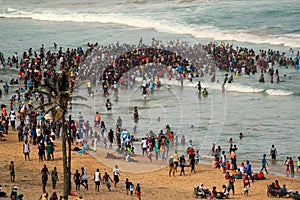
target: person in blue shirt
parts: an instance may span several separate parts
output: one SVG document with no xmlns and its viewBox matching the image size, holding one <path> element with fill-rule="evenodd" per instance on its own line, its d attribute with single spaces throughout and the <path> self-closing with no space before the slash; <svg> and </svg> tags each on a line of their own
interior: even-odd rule
<svg viewBox="0 0 300 200">
<path fill-rule="evenodd" d="M 253 183 L 254 181 L 254 179 L 252 175 L 252 168 L 250 163 L 248 159 L 246 162 L 247 166 L 246 167 L 246 173 L 251 179 Z"/>
<path fill-rule="evenodd" d="M 268 163 L 266 159 L 266 154 L 263 154 L 262 159 L 262 169 L 260 171 L 262 172 L 265 168 L 266 173 L 268 174 L 267 168 L 265 167 L 269 164 Z"/>
<path fill-rule="evenodd" d="M 6 95 L 7 93 L 8 95 L 9 87 L 9 86 L 6 82 L 4 86 L 3 84 L 3 87 Z"/>
</svg>

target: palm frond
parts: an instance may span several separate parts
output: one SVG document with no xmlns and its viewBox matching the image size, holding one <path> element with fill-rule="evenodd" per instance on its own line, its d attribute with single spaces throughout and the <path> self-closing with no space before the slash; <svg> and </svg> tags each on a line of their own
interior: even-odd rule
<svg viewBox="0 0 300 200">
<path fill-rule="evenodd" d="M 35 108 L 35 110 L 41 109 L 41 108 L 45 107 L 49 107 L 50 106 L 56 108 L 54 107 L 58 106 L 58 104 L 54 102 L 49 102 L 51 103 L 46 103 Z"/>
<path fill-rule="evenodd" d="M 37 93 L 43 94 L 49 96 L 51 96 L 53 99 L 55 96 L 53 94 L 47 91 L 44 91 L 42 90 Z"/>
<path fill-rule="evenodd" d="M 79 95 L 75 95 L 77 96 L 71 96 L 71 99 L 74 100 L 80 99 L 81 100 L 89 100 L 87 98 Z"/>
<path fill-rule="evenodd" d="M 55 112 L 53 119 L 54 122 L 56 122 L 60 120 L 61 118 L 62 120 L 64 110 L 60 108 L 58 108 Z"/>
</svg>

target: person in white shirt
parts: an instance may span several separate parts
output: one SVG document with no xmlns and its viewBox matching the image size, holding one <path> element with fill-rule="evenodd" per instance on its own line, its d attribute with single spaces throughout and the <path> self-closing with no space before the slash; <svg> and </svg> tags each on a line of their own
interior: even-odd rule
<svg viewBox="0 0 300 200">
<path fill-rule="evenodd" d="M 28 158 L 29 162 L 30 160 L 30 155 L 29 157 L 30 149 L 29 145 L 28 140 L 25 140 L 24 144 L 23 145 L 23 151 L 25 158 L 26 161 L 28 156 Z"/>
<path fill-rule="evenodd" d="M 118 169 L 118 165 L 115 165 L 115 167 L 113 171 L 114 179 L 114 183 L 116 189 L 116 186 L 119 181 L 119 174 L 120 176 Z"/>
<path fill-rule="evenodd" d="M 141 142 L 142 152 L 144 157 L 144 153 L 146 152 L 147 154 L 147 142 L 146 138 L 143 138 Z"/>
<path fill-rule="evenodd" d="M 81 183 L 80 184 L 84 186 L 87 191 L 88 189 L 88 179 L 86 169 L 85 171 L 84 167 L 80 168 L 82 169 L 81 179 Z"/>
<path fill-rule="evenodd" d="M 97 169 L 94 175 L 95 189 L 96 190 L 99 192 L 100 185 L 101 179 L 101 175 L 99 169 Z"/>
<path fill-rule="evenodd" d="M 12 110 L 10 115 L 10 119 L 12 130 L 15 131 L 15 124 L 16 116 L 15 111 Z"/>
</svg>

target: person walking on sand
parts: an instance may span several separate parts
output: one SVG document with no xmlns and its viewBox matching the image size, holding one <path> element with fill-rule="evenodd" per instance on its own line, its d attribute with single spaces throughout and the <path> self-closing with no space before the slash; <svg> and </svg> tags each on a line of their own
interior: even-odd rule
<svg viewBox="0 0 300 200">
<path fill-rule="evenodd" d="M 185 170 L 184 169 L 186 166 L 186 161 L 184 155 L 182 155 L 179 160 L 180 165 L 181 169 L 180 174 L 179 173 L 180 177 L 182 174 L 185 175 Z"/>
<path fill-rule="evenodd" d="M 114 185 L 116 189 L 116 186 L 119 181 L 119 177 L 120 173 L 119 175 L 118 165 L 115 165 L 115 167 L 113 171 L 114 179 Z"/>
<path fill-rule="evenodd" d="M 58 174 L 57 169 L 55 166 L 51 173 L 52 185 L 53 189 L 56 189 L 56 184 L 58 180 Z"/>
<path fill-rule="evenodd" d="M 262 159 L 262 167 L 260 171 L 262 172 L 265 168 L 266 174 L 268 174 L 267 168 L 265 167 L 269 164 L 268 163 L 266 159 L 266 154 L 263 154 Z"/>
<path fill-rule="evenodd" d="M 10 174 L 10 178 L 11 182 L 15 182 L 15 170 L 14 161 L 11 161 L 9 168 Z"/>
<path fill-rule="evenodd" d="M 127 195 L 128 195 L 130 190 L 130 186 L 131 182 L 129 182 L 129 178 L 126 178 L 125 181 L 126 196 Z"/>
<path fill-rule="evenodd" d="M 137 185 L 135 189 L 136 197 L 140 200 L 141 200 L 141 188 L 139 183 L 137 183 Z"/>
<path fill-rule="evenodd" d="M 80 168 L 82 169 L 81 178 L 81 183 L 79 183 L 85 187 L 85 190 L 88 190 L 88 179 L 86 169 L 85 171 L 84 167 Z"/>
<path fill-rule="evenodd" d="M 111 189 L 111 185 L 110 181 L 112 181 L 113 183 L 113 181 L 110 176 L 109 176 L 107 172 L 106 171 L 103 177 L 103 184 L 104 182 L 109 191 L 111 191 L 111 190 L 110 187 Z"/>
<path fill-rule="evenodd" d="M 195 168 L 195 162 L 196 162 L 195 158 L 195 154 L 192 154 L 191 158 L 190 159 L 190 160 L 191 174 L 192 172 L 196 173 Z"/>
<path fill-rule="evenodd" d="M 99 192 L 100 187 L 101 177 L 100 171 L 101 170 L 97 169 L 94 175 L 95 189 L 96 190 Z"/>
<path fill-rule="evenodd" d="M 80 190 L 80 176 L 81 176 L 78 169 L 76 169 L 76 171 L 74 175 L 73 176 L 74 181 L 76 186 L 76 190 Z"/>
<path fill-rule="evenodd" d="M 169 176 L 170 178 L 172 173 L 174 177 L 175 175 L 175 166 L 173 156 L 171 156 L 169 160 Z"/>
<path fill-rule="evenodd" d="M 23 151 L 25 158 L 25 162 L 27 159 L 27 157 L 30 162 L 30 155 L 29 157 L 30 149 L 29 145 L 28 140 L 25 140 L 25 141 L 23 145 Z"/>
<path fill-rule="evenodd" d="M 41 171 L 42 175 L 42 185 L 43 189 L 45 189 L 47 184 L 48 179 L 48 175 L 50 174 L 46 165 L 45 164 Z"/>
</svg>

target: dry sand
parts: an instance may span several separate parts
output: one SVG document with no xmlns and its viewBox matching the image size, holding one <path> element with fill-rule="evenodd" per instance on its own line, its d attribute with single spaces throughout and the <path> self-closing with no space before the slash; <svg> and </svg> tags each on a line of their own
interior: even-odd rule
<svg viewBox="0 0 300 200">
<path fill-rule="evenodd" d="M 215 185 L 219 191 L 222 185 L 227 183 L 221 170 L 213 169 L 209 166 L 199 164 L 196 168 L 197 174 L 188 172 L 189 168 L 186 168 L 186 176 L 181 176 L 169 177 L 167 164 L 160 161 L 153 161 L 152 163 L 147 159 L 140 156 L 133 158 L 138 162 L 126 162 L 121 155 L 107 149 L 98 149 L 97 152 L 90 152 L 94 155 L 80 155 L 72 151 L 72 173 L 83 166 L 87 171 L 89 179 L 89 190 L 85 192 L 82 186 L 81 191 L 76 191 L 76 196 L 80 193 L 83 194 L 85 200 L 104 199 L 136 199 L 135 196 L 126 195 L 125 186 L 125 178 L 128 177 L 135 185 L 140 182 L 142 191 L 142 199 L 163 199 L 167 200 L 172 199 L 194 199 L 193 190 L 193 185 L 202 183 L 210 188 Z M 39 162 L 37 152 L 37 146 L 31 145 L 31 161 L 25 161 L 22 152 L 22 142 L 17 142 L 17 134 L 10 131 L 9 135 L 5 137 L 7 141 L 0 141 L 0 150 L 1 154 L 0 159 L 0 183 L 3 184 L 3 190 L 10 195 L 11 190 L 15 185 L 19 187 L 19 192 L 24 194 L 24 200 L 38 200 L 42 192 L 41 179 L 41 169 L 45 163 L 50 171 L 56 166 L 58 170 L 60 180 L 63 180 L 62 173 L 62 160 L 61 141 L 55 140 L 55 161 L 49 161 Z M 276 179 L 278 179 L 281 185 L 286 184 L 287 188 L 300 191 L 300 180 L 272 175 L 268 175 L 269 180 L 256 181 L 251 186 L 249 192 L 249 196 L 243 196 L 243 188 L 241 179 L 235 182 L 236 193 L 234 197 L 230 192 L 230 199 L 247 199 L 251 200 L 264 199 L 269 199 L 266 195 L 266 186 Z M 100 187 L 100 192 L 95 192 L 94 188 L 93 175 L 98 167 L 103 175 L 106 170 L 112 177 L 112 171 L 115 164 L 119 164 L 120 176 L 120 182 L 115 189 L 113 186 L 111 193 L 102 184 Z M 11 160 L 15 162 L 16 179 L 14 183 L 10 182 L 9 172 L 8 168 Z M 63 182 L 59 181 L 57 185 L 57 191 L 58 195 L 62 195 Z M 106 158 L 105 157 L 108 152 L 120 158 L 115 160 Z M 46 188 L 50 196 L 52 189 L 50 179 Z M 77 199 L 74 196 L 68 199 Z M 74 191 L 74 185 L 72 181 L 72 186 Z"/>
</svg>

